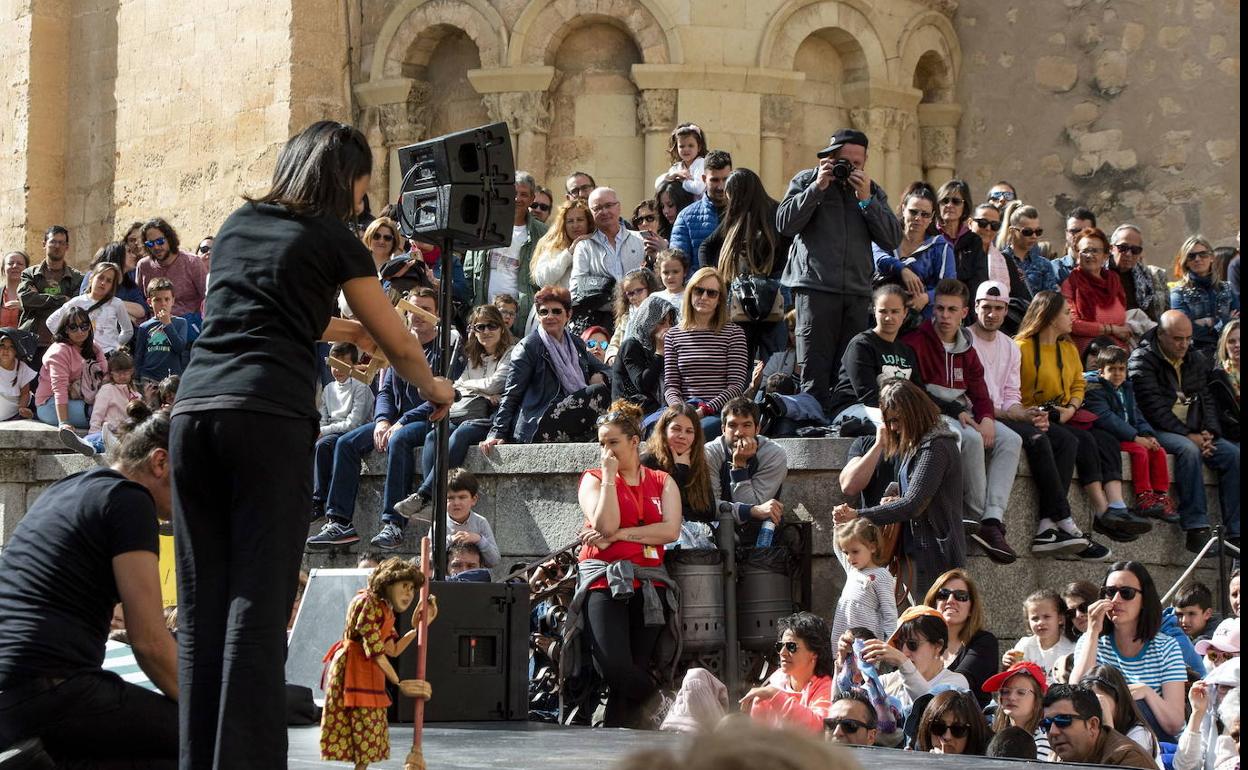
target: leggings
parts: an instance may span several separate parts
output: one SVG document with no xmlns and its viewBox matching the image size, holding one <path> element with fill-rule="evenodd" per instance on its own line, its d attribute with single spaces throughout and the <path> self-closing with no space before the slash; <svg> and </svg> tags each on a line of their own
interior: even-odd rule
<svg viewBox="0 0 1248 770">
<path fill-rule="evenodd" d="M 605 413 L 610 403 L 611 392 L 609 384 L 596 384 L 571 394 L 549 406 L 539 421 L 531 443 L 574 443 L 596 440 L 596 421 L 599 415 Z"/>
<path fill-rule="evenodd" d="M 604 723 L 608 727 L 641 727 L 643 720 L 642 710 L 646 700 L 657 690 L 658 685 L 648 668 L 664 626 L 645 626 L 643 613 L 644 599 L 640 591 L 627 600 L 615 600 L 609 590 L 591 590 L 585 604 L 586 629 L 591 642 L 593 659 L 609 687 Z M 658 588 L 660 596 L 666 607 L 666 589 Z"/>
</svg>

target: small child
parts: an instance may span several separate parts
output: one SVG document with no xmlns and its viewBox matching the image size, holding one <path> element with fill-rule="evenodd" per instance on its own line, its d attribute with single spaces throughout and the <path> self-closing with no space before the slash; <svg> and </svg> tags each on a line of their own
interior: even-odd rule
<svg viewBox="0 0 1248 770">
<path fill-rule="evenodd" d="M 133 379 L 135 371 L 133 359 L 125 350 L 119 350 L 108 357 L 109 382 L 103 384 L 97 392 L 91 414 L 88 433 L 84 439 L 68 431 L 61 431 L 61 440 L 67 447 L 88 457 L 105 452 L 105 433 L 116 433 L 118 429 L 127 419 L 127 408 L 131 401 L 142 398 L 142 394 L 134 388 Z"/>
<path fill-rule="evenodd" d="M 371 421 L 375 400 L 372 390 L 365 384 L 338 369 L 330 369 L 334 379 L 323 388 L 320 403 L 320 429 L 314 452 L 314 486 L 312 499 L 314 520 L 322 517 L 332 475 L 335 447 L 339 437 L 356 429 Z M 359 352 L 354 344 L 339 341 L 330 348 L 329 357 L 348 362 L 354 368 L 359 359 Z"/>
<path fill-rule="evenodd" d="M 504 321 L 513 332 L 517 334 L 516 324 L 516 320 L 519 309 L 519 305 L 515 297 L 510 294 L 502 293 L 494 297 L 492 303 L 500 312 Z"/>
<path fill-rule="evenodd" d="M 1170 482 L 1165 451 L 1154 436 L 1154 432 L 1137 407 L 1132 384 L 1127 378 L 1127 352 L 1121 347 L 1112 345 L 1101 348 L 1094 358 L 1097 368 L 1096 383 L 1101 387 L 1090 387 L 1087 391 L 1084 407 L 1097 416 L 1094 429 L 1108 432 L 1120 441 L 1120 448 L 1130 456 L 1139 515 L 1152 516 L 1172 524 L 1179 521 L 1174 505 L 1167 493 Z"/>
<path fill-rule="evenodd" d="M 188 325 L 187 319 L 171 315 L 175 299 L 173 283 L 167 278 L 157 277 L 148 281 L 147 296 L 153 312 L 152 317 L 138 326 L 134 336 L 134 365 L 138 381 L 145 398 L 149 403 L 156 404 L 158 384 L 161 380 L 171 375 L 181 375 L 189 358 Z"/>
<path fill-rule="evenodd" d="M 860 626 L 871 630 L 878 639 L 889 639 L 897 628 L 898 620 L 894 579 L 889 570 L 879 564 L 882 546 L 880 529 L 868 520 L 859 518 L 837 527 L 834 539 L 835 553 L 846 575 L 846 582 L 837 603 L 832 628 L 832 643 L 836 643 L 848 628 Z"/>
<path fill-rule="evenodd" d="M 689 257 L 680 249 L 667 249 L 657 253 L 655 261 L 659 276 L 664 288 L 654 294 L 668 300 L 676 308 L 678 315 L 681 311 L 682 299 L 689 267 Z"/>
<path fill-rule="evenodd" d="M 171 375 L 161 380 L 156 389 L 156 394 L 159 400 L 158 408 L 170 408 L 173 406 L 180 383 L 180 375 Z"/>
<path fill-rule="evenodd" d="M 18 333 L 10 329 L 0 329 L 0 421 L 22 418 L 29 419 L 33 417 L 33 411 L 29 408 L 30 398 L 30 383 L 38 376 L 36 372 L 18 358 L 18 340 L 11 334 Z"/>
<path fill-rule="evenodd" d="M 1218 623 L 1214 615 L 1212 590 L 1207 586 L 1196 581 L 1186 583 L 1178 589 L 1171 602 L 1178 625 L 1192 642 L 1210 638 Z"/>
<path fill-rule="evenodd" d="M 486 519 L 473 511 L 480 499 L 478 481 L 472 473 L 462 468 L 456 468 L 449 471 L 447 485 L 447 547 L 453 544 L 468 543 L 477 545 L 482 554 L 482 566 L 489 568 L 497 566 L 501 558 L 491 527 Z"/>
<path fill-rule="evenodd" d="M 668 149 L 669 157 L 673 162 L 668 171 L 658 176 L 655 181 L 656 192 L 668 180 L 683 180 L 683 188 L 696 198 L 704 194 L 705 184 L 702 179 L 705 171 L 705 157 L 708 151 L 706 138 L 701 128 L 694 123 L 682 123 L 671 132 Z"/>
<path fill-rule="evenodd" d="M 1051 675 L 1059 658 L 1075 651 L 1075 642 L 1064 601 L 1058 593 L 1049 589 L 1043 589 L 1030 594 L 1024 602 L 1025 617 L 1032 635 L 1019 639 L 1015 646 L 1002 656 L 1003 667 L 1007 669 L 1020 661 L 1032 662 L 1041 667 L 1047 677 Z"/>
</svg>

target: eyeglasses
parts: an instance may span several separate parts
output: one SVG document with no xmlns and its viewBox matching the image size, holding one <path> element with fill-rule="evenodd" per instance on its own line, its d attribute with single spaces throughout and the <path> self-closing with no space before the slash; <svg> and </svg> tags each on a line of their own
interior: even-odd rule
<svg viewBox="0 0 1248 770">
<path fill-rule="evenodd" d="M 640 215 L 633 218 L 632 223 L 638 226 L 655 222 L 657 221 L 657 216 L 653 214 L 647 214 L 645 215 Z"/>
<path fill-rule="evenodd" d="M 994 201 L 1011 201 L 1015 199 L 1015 193 L 1008 191 L 993 191 L 988 194 L 988 199 Z"/>
<path fill-rule="evenodd" d="M 612 202 L 605 202 L 591 207 L 591 212 L 595 213 L 595 214 L 604 212 L 619 207 L 619 201 L 614 201 Z"/>
<path fill-rule="evenodd" d="M 145 240 L 144 245 L 149 248 L 152 248 L 156 246 L 160 246 L 166 244 L 166 239 L 162 237 L 152 240 Z"/>
<path fill-rule="evenodd" d="M 372 237 L 373 240 L 381 240 L 388 243 L 394 241 L 394 237 L 392 234 L 384 233 L 374 233 Z"/>
<path fill-rule="evenodd" d="M 89 332 L 93 328 L 89 322 L 87 323 L 68 323 L 65 328 L 69 331 L 74 332 Z"/>
<path fill-rule="evenodd" d="M 850 718 L 825 718 L 824 723 L 825 729 L 831 732 L 835 732 L 838 728 L 847 734 L 856 734 L 860 731 L 866 729 L 872 729 L 871 726 L 861 721 Z"/>
<path fill-rule="evenodd" d="M 793 641 L 786 642 L 776 642 L 774 646 L 775 651 L 778 655 L 782 651 L 786 651 L 792 654 L 796 654 L 799 649 L 798 643 Z"/>
<path fill-rule="evenodd" d="M 1141 589 L 1125 586 L 1103 586 L 1100 590 L 1099 594 L 1102 599 L 1112 599 L 1120 594 L 1124 601 L 1132 601 L 1138 594 L 1142 593 Z"/>
<path fill-rule="evenodd" d="M 1041 237 L 1044 232 L 1044 228 L 1013 228 L 1018 230 L 1021 235 L 1025 237 Z"/>
<path fill-rule="evenodd" d="M 567 189 L 567 193 L 570 195 L 578 195 L 581 193 L 587 194 L 591 192 L 595 189 L 593 185 L 588 183 L 579 186 L 575 186 Z"/>
<path fill-rule="evenodd" d="M 1002 225 L 1001 221 L 995 221 L 982 218 L 976 218 L 972 220 L 978 227 L 991 229 L 993 231 L 999 231 Z"/>
<path fill-rule="evenodd" d="M 1104 250 L 1097 248 L 1085 248 L 1078 252 L 1080 256 L 1099 256 L 1105 254 Z"/>
<path fill-rule="evenodd" d="M 646 287 L 640 287 L 625 291 L 625 295 L 627 299 L 632 299 L 649 291 Z"/>
<path fill-rule="evenodd" d="M 549 204 L 535 202 L 529 205 L 529 209 L 534 211 L 547 212 L 551 211 L 551 205 Z"/>
<path fill-rule="evenodd" d="M 930 725 L 930 731 L 933 736 L 943 736 L 951 733 L 953 738 L 958 739 L 964 738 L 969 734 L 970 728 L 970 724 L 950 724 L 938 721 L 933 721 Z"/>
<path fill-rule="evenodd" d="M 966 603 L 970 601 L 971 597 L 969 591 L 960 589 L 954 590 L 943 588 L 936 592 L 935 596 L 938 601 L 947 601 L 950 597 L 959 602 Z"/>
<path fill-rule="evenodd" d="M 1064 730 L 1069 728 L 1075 720 L 1084 721 L 1088 720 L 1075 714 L 1061 714 L 1042 719 L 1038 724 L 1038 728 L 1044 733 L 1048 733 L 1054 725 Z"/>
<path fill-rule="evenodd" d="M 609 346 L 609 342 L 605 340 L 590 340 L 585 343 L 588 350 L 600 349 L 605 352 Z"/>
<path fill-rule="evenodd" d="M 692 290 L 695 296 L 703 296 L 713 300 L 718 299 L 721 293 L 719 289 L 706 288 L 700 287 L 693 287 Z"/>
<path fill-rule="evenodd" d="M 538 308 L 537 312 L 537 316 L 544 317 L 549 315 L 554 316 L 562 316 L 565 310 L 561 307 L 554 307 L 548 308 L 544 307 L 542 308 Z"/>
<path fill-rule="evenodd" d="M 496 331 L 500 328 L 499 325 L 492 322 L 483 322 L 472 325 L 471 331 L 479 333 Z"/>
<path fill-rule="evenodd" d="M 1004 688 L 1004 687 L 999 690 L 999 696 L 1003 698 L 1007 696 L 1011 695 L 1017 698 L 1022 698 L 1034 694 L 1034 690 L 1025 687 L 1019 688 Z"/>
<path fill-rule="evenodd" d="M 1076 235 L 1083 231 L 1083 230 L 1087 228 L 1081 227 L 1075 227 L 1069 228 L 1065 231 L 1070 235 Z"/>
<path fill-rule="evenodd" d="M 948 196 L 940 199 L 940 205 L 961 205 L 964 203 L 964 199 L 958 197 Z"/>
<path fill-rule="evenodd" d="M 1187 260 L 1201 260 L 1213 258 L 1213 253 L 1207 250 L 1201 250 L 1199 251 L 1193 251 L 1188 253 Z"/>
<path fill-rule="evenodd" d="M 913 219 L 923 220 L 932 218 L 934 213 L 913 209 L 907 209 L 907 214 Z"/>
<path fill-rule="evenodd" d="M 1137 246 L 1124 243 L 1114 244 L 1114 249 L 1121 254 L 1130 254 L 1134 256 L 1139 256 L 1145 249 L 1141 246 Z"/>
</svg>

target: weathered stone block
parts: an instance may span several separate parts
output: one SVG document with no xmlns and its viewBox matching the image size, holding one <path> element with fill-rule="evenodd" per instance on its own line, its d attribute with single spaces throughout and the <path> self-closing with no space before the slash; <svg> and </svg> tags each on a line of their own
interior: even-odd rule
<svg viewBox="0 0 1248 770">
<path fill-rule="evenodd" d="M 1034 68 L 1034 78 L 1038 86 L 1056 92 L 1066 92 L 1073 88 L 1078 78 L 1078 64 L 1067 57 L 1045 56 L 1037 59 Z"/>
</svg>

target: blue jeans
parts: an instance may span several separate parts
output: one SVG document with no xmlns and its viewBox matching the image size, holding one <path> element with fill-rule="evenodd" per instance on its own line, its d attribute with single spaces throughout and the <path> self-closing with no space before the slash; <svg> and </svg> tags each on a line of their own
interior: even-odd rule
<svg viewBox="0 0 1248 770">
<path fill-rule="evenodd" d="M 85 401 L 74 399 L 68 402 L 68 421 L 74 428 L 85 429 L 89 427 L 89 421 Z M 61 425 L 56 410 L 54 397 L 49 399 L 36 407 L 36 415 L 40 421 L 55 427 Z"/>
<path fill-rule="evenodd" d="M 452 426 L 452 432 L 449 438 L 448 468 L 461 467 L 465 461 L 468 451 L 487 437 L 491 426 L 491 419 L 471 419 Z M 421 495 L 430 498 L 434 493 L 435 478 L 434 473 L 437 456 L 437 431 L 432 429 L 427 432 L 421 459 L 423 478 L 418 491 Z"/>
<path fill-rule="evenodd" d="M 1202 464 L 1208 465 L 1218 475 L 1222 519 L 1226 528 L 1226 536 L 1238 538 L 1240 533 L 1240 509 L 1239 446 L 1221 438 L 1215 440 L 1213 455 L 1204 458 L 1195 444 L 1182 434 L 1157 431 L 1155 435 L 1167 453 L 1175 455 L 1176 469 L 1174 482 L 1178 489 L 1180 525 L 1183 531 L 1210 527 L 1202 475 Z"/>
<path fill-rule="evenodd" d="M 329 519 L 348 525 L 353 521 L 360 480 L 360 464 L 363 457 L 375 450 L 373 438 L 375 423 L 370 422 L 340 437 L 334 448 L 333 472 L 329 486 L 326 514 Z M 387 469 L 381 513 L 381 521 L 403 528 L 407 520 L 394 512 L 393 505 L 406 497 L 414 476 L 415 463 L 414 450 L 424 442 L 430 426 L 428 422 L 420 421 L 405 425 L 392 432 L 387 450 Z"/>
<path fill-rule="evenodd" d="M 314 466 L 313 473 L 314 481 L 312 498 L 314 503 L 324 504 L 326 500 L 331 483 L 334 466 L 335 450 L 338 440 L 346 434 L 332 433 L 318 437 L 314 451 Z"/>
</svg>

